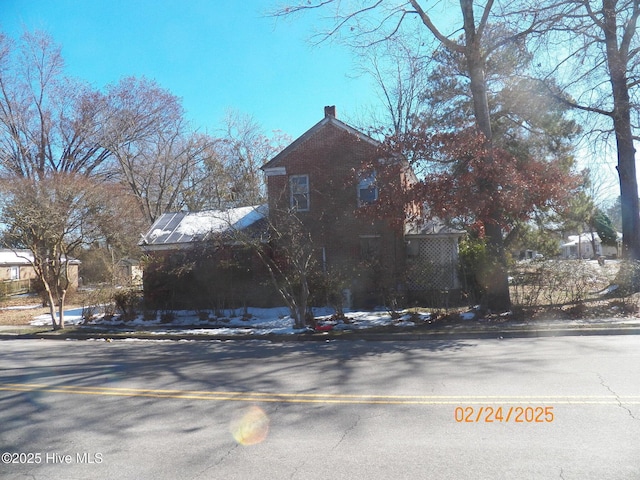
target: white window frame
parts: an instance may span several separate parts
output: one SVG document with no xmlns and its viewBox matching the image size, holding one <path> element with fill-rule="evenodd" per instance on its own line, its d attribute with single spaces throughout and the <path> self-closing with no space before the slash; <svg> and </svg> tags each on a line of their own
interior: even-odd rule
<svg viewBox="0 0 640 480">
<path fill-rule="evenodd" d="M 13 266 L 9 267 L 9 272 L 10 280 L 19 280 L 20 278 L 20 267 L 18 266 Z"/>
<path fill-rule="evenodd" d="M 290 199 L 290 204 L 291 208 L 297 211 L 310 211 L 310 196 L 309 177 L 308 173 L 303 175 L 292 175 L 289 177 Z M 306 208 L 301 208 L 296 196 L 303 196 L 306 200 Z M 304 179 L 304 182 L 298 183 L 299 179 Z M 303 187 L 297 191 L 296 187 Z"/>
<path fill-rule="evenodd" d="M 361 175 L 357 185 L 357 190 L 358 206 L 369 205 L 376 202 L 379 197 L 379 189 L 376 183 L 376 172 L 374 171 L 366 175 Z M 373 190 L 374 198 L 371 200 L 363 201 L 360 193 L 364 190 Z"/>
</svg>

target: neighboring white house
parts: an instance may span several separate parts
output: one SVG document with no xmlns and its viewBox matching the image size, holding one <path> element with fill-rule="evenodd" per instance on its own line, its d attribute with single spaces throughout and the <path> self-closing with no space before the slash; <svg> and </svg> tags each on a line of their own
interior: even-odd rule
<svg viewBox="0 0 640 480">
<path fill-rule="evenodd" d="M 561 244 L 561 257 L 565 259 L 578 258 L 590 258 L 602 256 L 613 257 L 611 256 L 619 257 L 622 244 L 622 235 L 618 232 L 617 245 L 615 246 L 602 245 L 599 235 L 595 233 L 583 233 L 580 235 L 569 235 L 566 243 Z M 595 253 L 594 250 L 594 243 L 595 245 Z"/>
<path fill-rule="evenodd" d="M 31 252 L 27 250 L 19 250 L 15 251 L 10 249 L 0 249 L 0 280 L 18 280 L 34 278 L 36 277 L 35 273 L 31 265 L 31 261 L 33 257 Z"/>
<path fill-rule="evenodd" d="M 33 255 L 29 250 L 0 249 L 0 281 L 12 281 L 34 279 L 37 277 L 32 265 Z M 70 257 L 69 266 L 69 270 L 71 286 L 74 288 L 78 288 L 78 269 L 81 261 Z"/>
</svg>

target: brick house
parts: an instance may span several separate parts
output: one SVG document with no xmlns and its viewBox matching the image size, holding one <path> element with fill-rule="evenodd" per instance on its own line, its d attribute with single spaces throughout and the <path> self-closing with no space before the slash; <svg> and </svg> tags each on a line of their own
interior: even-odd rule
<svg viewBox="0 0 640 480">
<path fill-rule="evenodd" d="M 405 267 L 406 259 L 402 223 L 391 226 L 386 220 L 375 219 L 359 214 L 358 210 L 378 200 L 380 192 L 375 169 L 364 169 L 366 163 L 379 160 L 381 152 L 379 143 L 336 118 L 335 107 L 325 107 L 325 117 L 261 168 L 265 172 L 271 222 L 278 212 L 293 210 L 309 232 L 317 251 L 317 258 L 323 272 L 332 275 L 339 275 L 343 280 L 346 294 L 357 306 L 380 304 L 385 300 L 380 295 L 398 290 Z M 407 165 L 393 181 L 410 182 L 412 173 Z M 400 218 L 405 217 L 401 207 L 395 214 Z"/>
<path fill-rule="evenodd" d="M 432 293 L 459 289 L 457 270 L 458 239 L 463 233 L 448 228 L 438 222 L 406 221 L 408 213 L 417 209 L 400 201 L 389 201 L 390 196 L 401 197 L 402 188 L 416 180 L 412 170 L 404 159 L 385 156 L 379 142 L 337 119 L 335 107 L 325 107 L 323 118 L 262 167 L 266 180 L 268 209 L 261 210 L 268 224 L 277 228 L 279 216 L 295 214 L 311 239 L 318 271 L 322 276 L 336 279 L 347 305 L 357 307 L 381 305 L 399 298 L 422 301 L 433 299 Z M 154 225 L 145 237 L 147 249 L 164 250 L 153 237 L 162 226 Z M 370 213 L 383 199 L 387 207 L 383 216 Z M 263 298 L 249 299 L 248 304 L 262 303 Z M 274 252 L 279 246 L 273 245 Z"/>
</svg>

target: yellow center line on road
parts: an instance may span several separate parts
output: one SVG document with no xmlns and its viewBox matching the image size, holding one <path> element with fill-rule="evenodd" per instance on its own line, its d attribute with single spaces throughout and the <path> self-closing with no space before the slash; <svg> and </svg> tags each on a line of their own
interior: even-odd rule
<svg viewBox="0 0 640 480">
<path fill-rule="evenodd" d="M 299 403 L 415 405 L 474 405 L 491 404 L 495 405 L 516 404 L 567 404 L 618 405 L 622 403 L 630 405 L 640 404 L 640 396 L 590 395 L 564 395 L 560 396 L 530 395 L 388 395 L 300 393 L 278 393 L 235 391 L 174 390 L 70 385 L 54 385 L 30 383 L 26 384 L 8 383 L 0 385 L 0 391 L 61 393 L 79 395 L 116 396 L 125 397 L 141 397 L 219 401 L 260 402 Z"/>
</svg>

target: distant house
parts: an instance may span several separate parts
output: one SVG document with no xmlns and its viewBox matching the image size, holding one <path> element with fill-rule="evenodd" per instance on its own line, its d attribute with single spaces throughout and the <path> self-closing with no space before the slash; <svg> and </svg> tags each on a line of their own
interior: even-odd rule
<svg viewBox="0 0 640 480">
<path fill-rule="evenodd" d="M 616 258 L 620 256 L 622 245 L 622 236 L 619 232 L 616 245 L 603 245 L 600 238 L 596 232 L 591 233 L 587 232 L 579 235 L 569 235 L 564 243 L 560 245 L 561 253 L 561 258 L 567 259 L 576 258 L 591 258 L 603 256 Z"/>
<path fill-rule="evenodd" d="M 127 258 L 119 260 L 116 266 L 117 271 L 116 274 L 117 281 L 122 285 L 133 286 L 141 286 L 143 282 L 143 269 L 139 260 Z"/>
<path fill-rule="evenodd" d="M 0 280 L 17 280 L 35 278 L 35 273 L 28 259 L 33 258 L 31 252 L 23 250 L 19 251 L 16 251 L 8 249 L 0 249 Z"/>
<path fill-rule="evenodd" d="M 144 236 L 143 248 L 157 258 L 164 256 L 163 264 L 175 263 L 175 253 L 209 238 L 223 238 L 226 230 L 253 228 L 260 233 L 277 224 L 281 215 L 296 215 L 310 236 L 320 273 L 340 280 L 346 303 L 355 306 L 378 306 L 394 297 L 411 300 L 434 299 L 433 293 L 454 292 L 460 288 L 457 272 L 458 256 L 458 241 L 463 232 L 449 228 L 437 221 L 408 218 L 408 213 L 419 211 L 415 206 L 391 201 L 383 216 L 373 213 L 376 203 L 416 181 L 409 163 L 403 159 L 385 154 L 379 142 L 336 118 L 335 107 L 325 107 L 324 117 L 262 167 L 266 179 L 268 206 L 232 210 L 225 212 L 176 213 L 162 216 Z M 218 252 L 227 251 L 226 255 L 238 259 L 238 253 L 231 248 L 222 249 L 218 241 Z M 253 259 L 247 259 L 247 269 L 260 270 Z M 254 305 L 263 298 L 247 298 L 247 302 Z M 255 275 L 255 285 L 262 284 L 261 275 Z M 263 297 L 264 291 L 257 288 L 258 297 Z M 276 251 L 279 245 L 268 245 Z"/>
<path fill-rule="evenodd" d="M 7 249 L 0 249 L 0 281 L 5 282 L 13 282 L 24 281 L 23 285 L 29 285 L 28 281 L 36 279 L 37 275 L 32 265 L 33 255 L 31 251 L 22 249 L 17 250 Z M 79 279 L 78 272 L 80 261 L 72 258 L 69 261 L 69 278 L 71 288 L 77 288 Z"/>
</svg>

